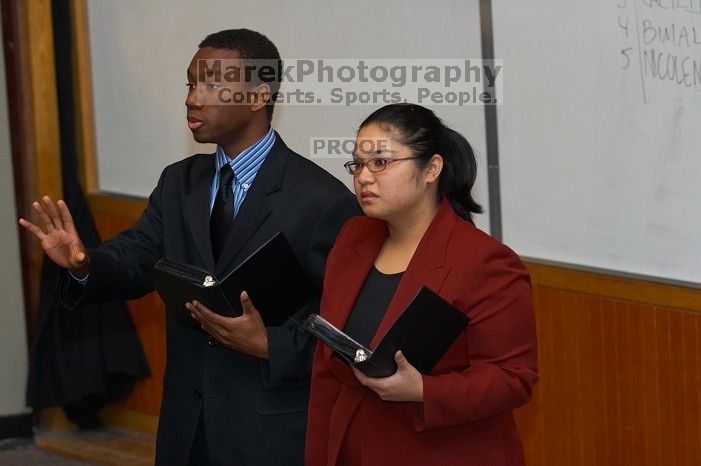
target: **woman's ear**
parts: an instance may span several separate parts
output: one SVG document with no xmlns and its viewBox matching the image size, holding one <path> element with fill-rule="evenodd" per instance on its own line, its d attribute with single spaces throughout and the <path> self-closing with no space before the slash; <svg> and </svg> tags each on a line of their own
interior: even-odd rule
<svg viewBox="0 0 701 466">
<path fill-rule="evenodd" d="M 439 154 L 434 154 L 428 162 L 426 166 L 426 182 L 431 183 L 435 182 L 438 180 L 443 168 L 443 157 Z"/>
</svg>

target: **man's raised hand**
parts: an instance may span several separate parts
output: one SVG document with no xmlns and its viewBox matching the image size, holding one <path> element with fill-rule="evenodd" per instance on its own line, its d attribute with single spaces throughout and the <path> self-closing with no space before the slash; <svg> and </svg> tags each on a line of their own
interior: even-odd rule
<svg viewBox="0 0 701 466">
<path fill-rule="evenodd" d="M 90 270 L 90 261 L 85 248 L 77 232 L 70 212 L 64 201 L 60 200 L 56 203 L 48 196 L 44 196 L 40 202 L 33 202 L 32 207 L 39 215 L 43 228 L 23 218 L 19 218 L 19 224 L 34 234 L 41 242 L 42 247 L 50 259 L 60 266 L 69 269 L 76 277 L 84 277 Z"/>
</svg>

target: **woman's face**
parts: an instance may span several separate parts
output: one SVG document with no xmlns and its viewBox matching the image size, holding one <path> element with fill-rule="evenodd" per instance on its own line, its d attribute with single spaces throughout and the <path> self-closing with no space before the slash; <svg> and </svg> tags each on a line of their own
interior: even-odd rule
<svg viewBox="0 0 701 466">
<path fill-rule="evenodd" d="M 360 129 L 358 133 L 353 158 L 355 162 L 367 163 L 358 174 L 354 175 L 354 188 L 359 203 L 363 211 L 367 216 L 392 222 L 411 218 L 427 208 L 434 209 L 436 204 L 436 187 L 442 164 L 442 158 L 436 154 L 426 168 L 419 170 L 411 149 L 398 141 L 393 131 L 386 131 L 376 124 L 370 124 Z M 384 170 L 376 172 L 370 170 L 377 170 L 383 164 Z M 380 161 L 375 159 L 385 159 Z"/>
</svg>

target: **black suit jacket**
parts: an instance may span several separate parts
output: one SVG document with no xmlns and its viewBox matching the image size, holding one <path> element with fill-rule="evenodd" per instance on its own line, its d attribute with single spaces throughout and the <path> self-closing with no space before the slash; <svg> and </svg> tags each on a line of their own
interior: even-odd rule
<svg viewBox="0 0 701 466">
<path fill-rule="evenodd" d="M 93 265 L 86 289 L 78 288 L 72 280 L 64 279 L 63 295 L 67 305 L 81 300 L 137 298 L 153 290 L 140 264 L 153 264 L 161 257 L 187 263 L 222 274 L 234 267 L 278 230 L 284 234 L 319 292 L 315 298 L 299 311 L 297 318 L 318 310 L 318 302 L 327 254 L 340 228 L 349 217 L 360 213 L 356 200 L 342 183 L 313 163 L 288 149 L 279 136 L 258 173 L 241 207 L 218 262 L 214 263 L 209 232 L 209 204 L 210 188 L 215 169 L 215 158 L 211 155 L 195 155 L 169 166 L 164 170 L 143 214 L 134 226 L 89 252 Z M 186 465 L 201 410 L 204 418 L 209 451 L 214 465 L 258 466 L 302 465 L 313 341 L 291 324 L 268 328 L 269 361 L 225 349 L 202 332 L 178 323 L 173 316 L 185 309 L 167 309 L 167 362 L 157 442 L 156 464 L 171 466 Z"/>
</svg>

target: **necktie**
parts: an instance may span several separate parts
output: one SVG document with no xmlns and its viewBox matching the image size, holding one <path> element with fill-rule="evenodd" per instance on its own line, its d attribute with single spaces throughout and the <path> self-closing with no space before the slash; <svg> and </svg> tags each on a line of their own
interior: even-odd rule
<svg viewBox="0 0 701 466">
<path fill-rule="evenodd" d="M 234 202 L 232 189 L 232 185 L 234 178 L 234 173 L 229 164 L 225 164 L 220 170 L 219 177 L 219 185 L 210 219 L 210 228 L 212 248 L 214 255 L 215 261 L 217 260 L 233 222 L 234 208 Z"/>
</svg>

